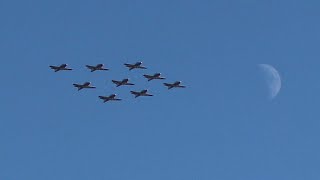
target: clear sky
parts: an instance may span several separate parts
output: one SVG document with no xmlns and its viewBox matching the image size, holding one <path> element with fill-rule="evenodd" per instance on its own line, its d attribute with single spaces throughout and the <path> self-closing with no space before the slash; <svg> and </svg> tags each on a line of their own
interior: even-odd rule
<svg viewBox="0 0 320 180">
<path fill-rule="evenodd" d="M 1 0 L 0 5 L 0 57 L 1 65 L 0 78 L 2 86 L 0 96 L 0 179 L 7 180 L 189 180 L 320 180 L 320 113 L 319 47 L 320 37 L 320 2 L 316 0 L 196 0 L 57 0 L 51 1 L 35 0 Z M 264 76 L 257 66 L 262 63 L 274 66 L 280 73 L 282 80 L 282 89 L 276 98 L 270 102 Z M 169 91 L 162 85 L 162 81 L 146 82 L 141 74 L 160 72 L 167 78 L 166 82 L 181 80 L 188 88 Z M 111 79 L 127 78 L 138 84 L 134 87 L 115 88 L 111 83 Z M 144 62 L 148 69 L 130 72 L 121 64 L 140 60 Z M 148 88 L 155 96 L 134 99 L 128 91 Z M 103 63 L 112 71 L 91 73 L 83 65 Z M 75 71 L 54 73 L 47 66 L 68 63 Z M 97 96 L 117 93 L 123 102 L 102 103 Z M 79 91 L 72 87 L 72 83 L 80 83 L 90 81 L 99 88 Z"/>
</svg>

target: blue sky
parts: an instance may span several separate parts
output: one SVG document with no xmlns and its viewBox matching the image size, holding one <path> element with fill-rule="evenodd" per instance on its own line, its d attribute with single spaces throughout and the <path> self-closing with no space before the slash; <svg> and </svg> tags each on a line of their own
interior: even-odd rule
<svg viewBox="0 0 320 180">
<path fill-rule="evenodd" d="M 2 83 L 1 93 L 0 148 L 0 179 L 13 180 L 29 179 L 36 180 L 71 180 L 105 180 L 181 180 L 287 180 L 318 180 L 320 176 L 319 109 L 319 58 L 320 26 L 318 22 L 320 17 L 320 2 L 313 0 L 302 1 L 292 0 L 245 0 L 185 1 L 171 0 L 156 1 L 138 0 L 109 1 L 97 0 L 42 1 L 2 0 L 0 4 L 0 56 L 1 64 L 0 79 Z M 278 96 L 272 101 L 268 100 L 268 92 L 263 75 L 257 65 L 262 63 L 270 64 L 278 70 L 282 78 L 282 88 Z M 189 88 L 169 91 L 158 81 L 147 83 L 141 74 L 161 72 L 168 82 L 180 80 Z M 142 60 L 149 70 L 127 72 L 122 63 Z M 111 79 L 120 79 L 130 77 L 138 86 L 117 88 L 110 83 Z M 78 92 L 72 87 L 72 83 L 91 81 L 99 89 Z M 129 90 L 139 90 L 147 87 L 155 97 L 135 99 L 129 94 Z M 102 103 L 96 96 L 117 93 L 124 101 L 117 103 Z M 103 63 L 112 71 L 89 73 L 83 65 Z M 47 66 L 67 63 L 76 71 L 53 73 Z"/>
</svg>

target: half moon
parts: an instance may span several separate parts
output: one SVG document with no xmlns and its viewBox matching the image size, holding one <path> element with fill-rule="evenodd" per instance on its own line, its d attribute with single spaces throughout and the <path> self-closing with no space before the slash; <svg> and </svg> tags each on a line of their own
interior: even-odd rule
<svg viewBox="0 0 320 180">
<path fill-rule="evenodd" d="M 269 91 L 268 90 L 270 99 L 274 99 L 278 94 L 280 92 L 281 86 L 281 78 L 279 73 L 273 66 L 266 64 L 259 64 L 259 67 L 263 70 Z"/>
</svg>

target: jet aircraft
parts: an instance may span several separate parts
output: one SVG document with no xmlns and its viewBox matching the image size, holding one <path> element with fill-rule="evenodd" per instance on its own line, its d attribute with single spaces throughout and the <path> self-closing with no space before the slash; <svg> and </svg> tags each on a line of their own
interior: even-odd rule
<svg viewBox="0 0 320 180">
<path fill-rule="evenodd" d="M 97 71 L 99 70 L 102 71 L 100 70 L 105 71 L 109 70 L 109 69 L 102 67 L 105 65 L 103 64 L 97 64 L 96 66 L 86 65 L 87 68 L 91 70 L 91 72 Z"/>
<path fill-rule="evenodd" d="M 142 66 L 142 62 L 137 62 L 134 64 L 129 64 L 125 63 L 124 65 L 128 68 L 129 68 L 130 71 L 134 69 L 148 69 L 146 67 Z"/>
<path fill-rule="evenodd" d="M 73 84 L 74 87 L 78 88 L 78 91 L 83 90 L 81 89 L 88 88 L 86 89 L 90 88 L 92 89 L 97 87 L 91 86 L 91 83 L 90 82 L 86 82 L 83 84 Z"/>
<path fill-rule="evenodd" d="M 145 75 L 147 74 L 143 75 L 143 76 L 149 80 L 147 81 L 150 81 L 156 79 L 165 79 L 165 77 L 161 77 L 161 73 L 156 73 L 153 75 Z"/>
<path fill-rule="evenodd" d="M 139 92 L 135 91 L 131 91 L 130 90 L 131 94 L 135 95 L 135 98 L 142 96 L 153 96 L 153 95 L 148 93 L 148 90 L 143 90 Z"/>
<path fill-rule="evenodd" d="M 111 96 L 99 96 L 100 99 L 103 100 L 104 104 L 105 103 L 109 101 L 120 101 L 123 99 L 119 99 L 115 97 L 118 95 L 114 94 L 109 95 Z"/>
<path fill-rule="evenodd" d="M 129 83 L 129 79 L 124 79 L 120 81 L 114 80 L 111 81 L 115 84 L 116 84 L 116 88 L 117 87 L 125 85 L 135 85 L 133 83 Z"/>
<path fill-rule="evenodd" d="M 67 68 L 68 65 L 66 64 L 62 64 L 59 66 L 49 66 L 50 68 L 54 70 L 54 72 L 56 72 L 66 70 L 73 70 L 71 68 Z"/>
<path fill-rule="evenodd" d="M 167 89 L 178 88 L 185 88 L 186 86 L 181 85 L 181 81 L 177 81 L 171 84 L 169 83 L 165 83 L 163 84 L 169 88 Z"/>
</svg>

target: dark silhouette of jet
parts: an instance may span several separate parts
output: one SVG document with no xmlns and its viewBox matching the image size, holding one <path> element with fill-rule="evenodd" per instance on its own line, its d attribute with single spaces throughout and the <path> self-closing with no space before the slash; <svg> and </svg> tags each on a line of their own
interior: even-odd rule
<svg viewBox="0 0 320 180">
<path fill-rule="evenodd" d="M 180 84 L 183 82 L 179 81 L 177 81 L 171 84 L 169 83 L 165 83 L 163 84 L 169 88 L 167 89 L 178 88 L 183 88 L 187 87 Z"/>
<path fill-rule="evenodd" d="M 144 77 L 148 79 L 148 81 L 154 80 L 157 79 L 162 79 L 160 80 L 167 79 L 165 77 L 161 77 L 161 73 L 156 73 L 153 75 L 146 75 L 148 74 L 143 75 Z"/>
<path fill-rule="evenodd" d="M 140 91 L 136 92 L 138 91 L 130 91 L 132 95 L 133 94 L 135 97 L 136 98 L 142 96 L 153 96 L 153 95 L 148 93 L 148 90 L 144 90 Z"/>
<path fill-rule="evenodd" d="M 79 91 L 83 89 L 92 89 L 97 87 L 91 86 L 90 87 L 91 83 L 90 82 L 86 82 L 83 84 L 73 84 L 74 87 L 78 88 L 78 92 Z"/>
<path fill-rule="evenodd" d="M 105 71 L 109 70 L 109 69 L 102 67 L 105 65 L 103 64 L 97 64 L 96 66 L 86 65 L 87 68 L 90 69 L 91 72 L 98 71 Z"/>
<path fill-rule="evenodd" d="M 134 69 L 148 69 L 146 67 L 142 66 L 142 62 L 136 62 L 135 64 L 131 64 L 125 63 L 124 65 L 128 68 L 129 68 L 130 71 Z"/>
<path fill-rule="evenodd" d="M 62 71 L 71 70 L 73 70 L 71 68 L 67 68 L 68 65 L 66 64 L 62 64 L 59 66 L 49 66 L 50 68 L 54 70 L 54 72 Z"/>
<path fill-rule="evenodd" d="M 123 99 L 119 99 L 115 97 L 118 95 L 114 94 L 109 95 L 111 96 L 99 96 L 100 99 L 103 100 L 104 104 L 105 103 L 109 101 L 120 101 Z"/>
<path fill-rule="evenodd" d="M 125 85 L 135 85 L 133 83 L 129 83 L 129 79 L 124 79 L 120 81 L 114 80 L 111 81 L 115 84 L 116 84 L 116 88 L 117 87 Z"/>
</svg>

